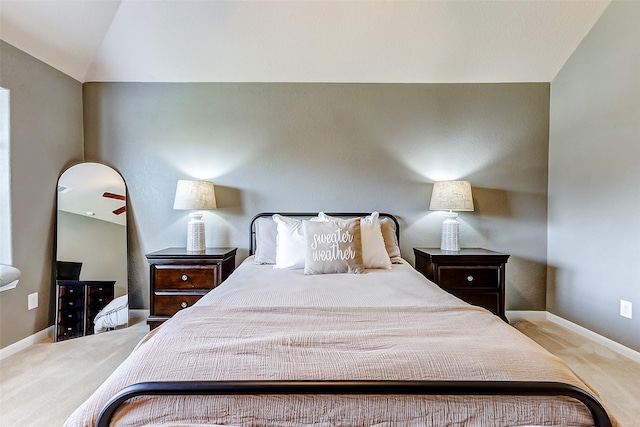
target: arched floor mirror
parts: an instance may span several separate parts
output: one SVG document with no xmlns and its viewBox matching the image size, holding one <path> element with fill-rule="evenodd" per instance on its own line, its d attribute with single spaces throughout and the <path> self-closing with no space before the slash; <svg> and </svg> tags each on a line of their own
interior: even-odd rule
<svg viewBox="0 0 640 427">
<path fill-rule="evenodd" d="M 87 162 L 75 165 L 67 169 L 58 179 L 57 194 L 56 290 L 56 303 L 55 340 L 60 341 L 121 328 L 128 326 L 127 235 L 126 226 L 126 188 L 124 180 L 118 172 L 104 164 Z"/>
</svg>

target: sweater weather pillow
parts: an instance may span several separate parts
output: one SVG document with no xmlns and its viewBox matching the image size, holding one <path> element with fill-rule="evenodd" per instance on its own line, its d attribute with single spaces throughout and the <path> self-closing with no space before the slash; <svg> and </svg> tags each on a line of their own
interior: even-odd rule
<svg viewBox="0 0 640 427">
<path fill-rule="evenodd" d="M 304 274 L 357 273 L 364 272 L 362 253 L 360 225 L 360 218 L 346 220 L 340 220 L 327 222 L 309 221 L 303 221 L 303 227 L 305 239 L 305 263 Z"/>
</svg>

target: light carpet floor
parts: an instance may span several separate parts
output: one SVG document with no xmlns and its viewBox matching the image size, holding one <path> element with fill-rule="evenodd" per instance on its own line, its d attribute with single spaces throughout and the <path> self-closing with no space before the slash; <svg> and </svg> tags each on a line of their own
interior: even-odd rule
<svg viewBox="0 0 640 427">
<path fill-rule="evenodd" d="M 127 356 L 149 329 L 143 321 L 127 328 L 102 334 L 57 343 L 45 342 L 37 344 L 0 361 L 0 425 L 4 427 L 23 426 L 61 426 L 66 418 L 82 403 Z M 640 426 L 640 364 L 549 321 L 516 321 L 513 326 L 563 360 L 598 392 L 602 402 L 622 427 Z"/>
<path fill-rule="evenodd" d="M 139 341 L 150 330 L 144 321 L 126 328 L 55 343 L 49 340 L 32 346 L 0 361 L 0 427 L 50 427 L 61 426 L 73 411 L 82 404 L 131 352 Z"/>
</svg>

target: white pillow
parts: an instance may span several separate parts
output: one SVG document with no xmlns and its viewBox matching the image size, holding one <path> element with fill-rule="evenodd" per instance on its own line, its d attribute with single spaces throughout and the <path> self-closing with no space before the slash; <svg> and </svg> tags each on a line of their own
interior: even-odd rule
<svg viewBox="0 0 640 427">
<path fill-rule="evenodd" d="M 94 319 L 94 322 L 102 317 L 124 309 L 128 307 L 128 295 L 123 295 L 114 299 L 98 312 L 98 313 Z"/>
<path fill-rule="evenodd" d="M 277 224 L 272 218 L 260 217 L 254 222 L 255 240 L 254 264 L 275 264 L 276 260 L 277 234 Z"/>
<path fill-rule="evenodd" d="M 304 268 L 305 264 L 305 259 L 306 245 L 302 221 L 276 214 L 272 217 L 277 226 L 276 251 L 276 255 L 274 268 L 285 269 L 293 269 Z"/>
<path fill-rule="evenodd" d="M 382 233 L 378 212 L 374 212 L 370 215 L 362 218 L 360 223 L 362 250 L 362 256 L 365 268 L 370 269 L 391 269 L 391 261 L 387 251 Z M 338 219 L 322 213 L 318 213 L 320 218 L 327 221 L 332 221 Z"/>
</svg>

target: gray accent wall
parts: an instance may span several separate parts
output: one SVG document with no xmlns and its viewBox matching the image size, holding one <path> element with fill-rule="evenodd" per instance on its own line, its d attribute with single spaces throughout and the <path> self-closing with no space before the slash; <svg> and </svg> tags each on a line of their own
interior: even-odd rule
<svg viewBox="0 0 640 427">
<path fill-rule="evenodd" d="M 549 84 L 345 84 L 227 83 L 88 83 L 84 85 L 85 159 L 113 165 L 123 176 L 128 186 L 129 270 L 131 308 L 149 307 L 148 266 L 144 254 L 168 247 L 185 245 L 188 212 L 172 210 L 176 180 L 194 178 L 215 182 L 219 209 L 205 213 L 208 246 L 239 246 L 238 262 L 247 256 L 249 219 L 261 211 L 384 211 L 398 215 L 402 227 L 401 248 L 403 256 L 413 262 L 412 247 L 439 247 L 443 213 L 428 210 L 433 181 L 464 178 L 472 182 L 476 211 L 460 213 L 462 247 L 482 247 L 511 254 L 507 269 L 506 306 L 512 310 L 545 310 Z"/>
<path fill-rule="evenodd" d="M 58 176 L 69 163 L 83 159 L 82 104 L 82 85 L 77 81 L 4 42 L 0 40 L 0 86 L 10 91 L 10 165 L 12 224 L 12 262 L 22 273 L 18 286 L 14 289 L 0 293 L 0 347 L 5 347 L 42 330 L 53 324 L 53 297 L 52 266 L 54 239 L 56 200 L 56 187 Z M 36 309 L 27 310 L 28 294 L 38 293 L 39 305 Z"/>
<path fill-rule="evenodd" d="M 553 81 L 551 85 L 549 170 L 548 277 L 547 310 L 634 349 L 640 351 L 640 27 L 640 2 L 613 1 Z M 621 298 L 634 304 L 633 320 L 619 316 Z"/>
</svg>

